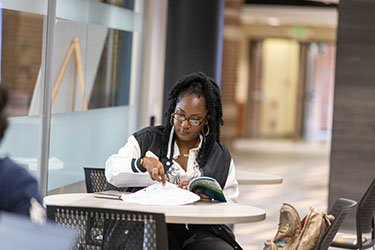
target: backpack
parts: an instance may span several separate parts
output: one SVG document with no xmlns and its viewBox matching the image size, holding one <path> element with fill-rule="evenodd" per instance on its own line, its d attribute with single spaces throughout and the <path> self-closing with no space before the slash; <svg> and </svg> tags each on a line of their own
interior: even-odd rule
<svg viewBox="0 0 375 250">
<path fill-rule="evenodd" d="M 309 211 L 302 221 L 301 221 L 298 213 L 292 205 L 284 203 L 280 209 L 279 228 L 273 240 L 268 240 L 265 242 L 265 246 L 263 250 L 315 250 L 317 247 L 321 238 L 327 230 L 334 219 L 333 215 L 328 215 L 317 209 L 311 207 Z"/>
</svg>

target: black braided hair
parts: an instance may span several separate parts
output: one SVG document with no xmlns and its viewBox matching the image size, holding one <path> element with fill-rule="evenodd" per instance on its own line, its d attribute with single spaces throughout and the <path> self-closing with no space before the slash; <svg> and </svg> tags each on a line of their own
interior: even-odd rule
<svg viewBox="0 0 375 250">
<path fill-rule="evenodd" d="M 198 98 L 205 97 L 207 110 L 210 117 L 208 121 L 208 125 L 210 129 L 210 132 L 203 142 L 202 146 L 197 158 L 197 162 L 202 168 L 206 164 L 211 151 L 212 147 L 215 142 L 220 142 L 220 126 L 224 124 L 221 99 L 220 90 L 217 84 L 213 79 L 202 72 L 197 72 L 182 77 L 177 82 L 170 92 L 169 95 L 169 107 L 165 114 L 166 122 L 161 144 L 162 154 L 165 157 L 168 150 L 168 145 L 170 133 L 172 126 L 170 123 L 171 115 L 175 111 L 176 105 L 180 98 L 185 94 L 191 94 L 197 96 Z"/>
<path fill-rule="evenodd" d="M 7 117 L 4 110 L 6 106 L 8 99 L 8 95 L 6 89 L 0 85 L 0 141 L 3 137 L 8 124 L 7 119 Z"/>
</svg>

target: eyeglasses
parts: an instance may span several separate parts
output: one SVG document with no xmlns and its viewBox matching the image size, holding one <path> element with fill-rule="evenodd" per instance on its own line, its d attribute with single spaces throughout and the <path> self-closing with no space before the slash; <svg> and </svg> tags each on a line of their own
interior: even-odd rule
<svg viewBox="0 0 375 250">
<path fill-rule="evenodd" d="M 207 115 L 201 120 L 190 118 L 186 118 L 186 116 L 182 114 L 172 113 L 172 115 L 176 120 L 181 122 L 181 123 L 185 121 L 186 119 L 188 122 L 191 126 L 199 126 L 203 123 L 206 118 Z"/>
</svg>

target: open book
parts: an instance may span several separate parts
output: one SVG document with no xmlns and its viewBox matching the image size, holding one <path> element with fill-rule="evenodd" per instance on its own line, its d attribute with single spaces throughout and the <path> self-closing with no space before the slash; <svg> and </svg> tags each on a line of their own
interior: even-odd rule
<svg viewBox="0 0 375 250">
<path fill-rule="evenodd" d="M 134 193 L 128 194 L 123 194 L 121 198 L 124 202 L 136 203 L 144 205 L 181 205 L 193 203 L 201 199 L 199 196 L 187 190 L 178 187 L 174 184 L 167 182 L 163 185 L 164 184 L 158 182 Z"/>
<path fill-rule="evenodd" d="M 222 202 L 226 202 L 223 192 L 218 182 L 214 179 L 210 177 L 199 177 L 194 179 L 190 182 L 187 190 L 177 187 L 177 185 L 167 182 L 164 185 L 158 182 L 134 193 L 126 193 L 112 190 L 94 193 L 94 196 L 99 198 L 120 199 L 126 202 L 135 203 L 146 205 L 180 205 L 193 203 L 201 199 L 196 193 L 199 193 L 208 196 L 209 200 L 213 200 Z"/>
<path fill-rule="evenodd" d="M 221 187 L 219 183 L 213 178 L 204 176 L 193 179 L 189 184 L 188 189 L 189 190 L 195 193 L 197 192 L 201 194 L 206 195 L 210 200 L 214 200 L 222 202 L 226 202 L 226 200 Z"/>
</svg>

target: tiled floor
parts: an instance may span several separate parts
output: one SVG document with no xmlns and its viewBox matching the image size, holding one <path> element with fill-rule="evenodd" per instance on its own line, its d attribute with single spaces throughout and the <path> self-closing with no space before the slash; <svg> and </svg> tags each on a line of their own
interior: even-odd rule
<svg viewBox="0 0 375 250">
<path fill-rule="evenodd" d="M 238 224 L 234 226 L 234 232 L 238 241 L 245 250 L 262 250 L 264 241 L 268 239 L 272 239 L 276 233 L 279 219 L 279 210 L 283 202 L 292 204 L 299 212 L 301 217 L 305 216 L 310 206 L 327 211 L 328 191 L 329 155 L 329 144 L 320 143 L 314 144 L 286 141 L 246 140 L 235 141 L 232 151 L 231 152 L 237 169 L 268 173 L 283 176 L 283 183 L 271 185 L 240 185 L 240 202 L 242 203 L 260 207 L 266 210 L 266 220 L 261 222 L 245 224 Z"/>
</svg>

